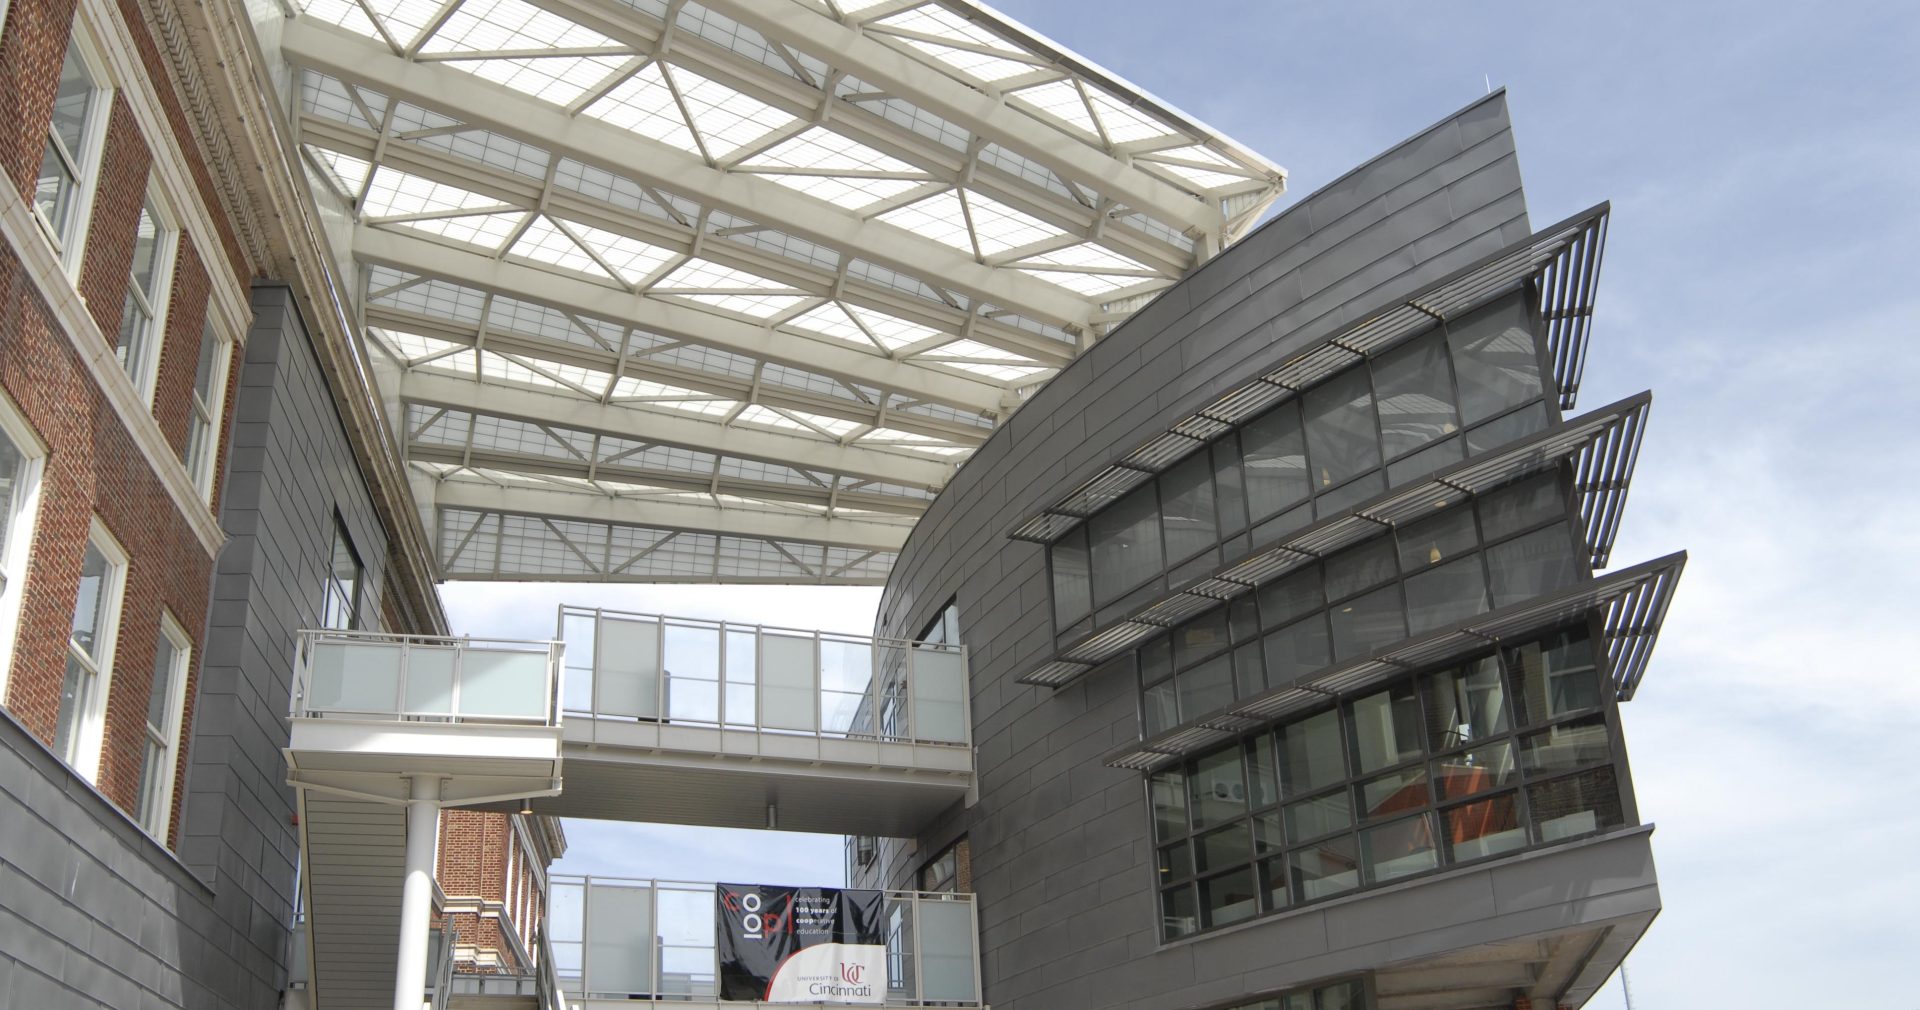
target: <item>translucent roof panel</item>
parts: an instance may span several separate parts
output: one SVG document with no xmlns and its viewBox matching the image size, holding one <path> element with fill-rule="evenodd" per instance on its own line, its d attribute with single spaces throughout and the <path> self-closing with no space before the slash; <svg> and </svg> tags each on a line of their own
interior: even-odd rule
<svg viewBox="0 0 1920 1010">
<path fill-rule="evenodd" d="M 1037 33 L 967 0 L 628 0 L 584 5 L 528 0 L 296 0 L 279 48 L 294 70 L 293 109 L 311 184 L 338 192 L 362 283 L 356 295 L 369 349 L 391 365 L 419 475 L 433 483 L 448 577 L 868 581 L 883 578 L 901 529 L 1021 399 L 1135 307 L 1238 237 L 1285 187 L 1281 169 Z"/>
</svg>

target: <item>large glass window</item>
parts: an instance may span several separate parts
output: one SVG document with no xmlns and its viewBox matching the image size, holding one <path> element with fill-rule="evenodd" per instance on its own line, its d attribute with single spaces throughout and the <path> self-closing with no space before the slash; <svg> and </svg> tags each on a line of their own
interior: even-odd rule
<svg viewBox="0 0 1920 1010">
<path fill-rule="evenodd" d="M 36 183 L 34 205 L 48 234 L 69 264 L 78 262 L 73 253 L 98 162 L 99 123 L 106 106 L 101 78 L 91 67 L 78 35 L 69 41 L 58 82 L 51 121 Z"/>
<path fill-rule="evenodd" d="M 1246 497 L 1251 518 L 1258 522 L 1306 499 L 1309 492 L 1305 439 L 1297 404 L 1287 403 L 1248 423 L 1240 432 L 1240 446 L 1244 461 Z"/>
<path fill-rule="evenodd" d="M 1378 400 L 1384 455 L 1393 459 L 1435 441 L 1450 437 L 1458 431 L 1452 376 L 1443 334 L 1434 331 L 1384 354 L 1374 363 L 1373 372 Z"/>
<path fill-rule="evenodd" d="M 192 394 L 188 436 L 182 459 L 204 501 L 209 500 L 212 492 L 218 438 L 231 345 L 216 333 L 212 320 L 203 325 Z"/>
<path fill-rule="evenodd" d="M 1160 572 L 1163 566 L 1163 559 L 1155 485 L 1148 483 L 1125 496 L 1089 521 L 1091 560 L 1094 580 L 1093 593 L 1094 604 L 1099 607 L 1113 601 Z"/>
<path fill-rule="evenodd" d="M 45 451 L 4 395 L 0 395 L 0 700 L 5 696 L 18 616 L 23 597 L 39 482 Z"/>
<path fill-rule="evenodd" d="M 364 570 L 343 525 L 336 517 L 328 571 L 324 591 L 322 626 L 329 629 L 352 630 L 360 627 L 359 613 Z"/>
<path fill-rule="evenodd" d="M 1613 706 L 1593 685 L 1593 648 L 1581 625 L 1424 674 L 1401 678 L 1225 745 L 1148 777 L 1160 880 L 1164 935 L 1167 939 L 1446 867 L 1602 831 L 1626 823 L 1610 729 Z"/>
<path fill-rule="evenodd" d="M 1159 662 L 1142 652 L 1144 731 L 1150 735 L 1228 707 L 1234 701 L 1299 681 L 1333 663 L 1358 658 L 1387 645 L 1571 585 L 1585 573 L 1566 516 L 1562 475 L 1547 472 L 1487 494 L 1472 505 L 1463 502 L 1278 577 L 1251 594 L 1193 618 L 1150 647 L 1163 653 L 1172 642 L 1171 660 Z"/>
<path fill-rule="evenodd" d="M 1167 558 L 1170 563 L 1179 563 L 1216 544 L 1219 539 L 1219 530 L 1216 524 L 1214 484 L 1211 460 L 1207 453 L 1197 453 L 1172 468 L 1161 478 L 1162 498 L 1162 515 Z"/>
<path fill-rule="evenodd" d="M 1447 326 L 1447 340 L 1458 378 L 1461 418 L 1468 426 L 1542 395 L 1538 348 L 1530 329 L 1530 312 L 1524 300 L 1516 297 L 1495 302 L 1472 312 Z"/>
<path fill-rule="evenodd" d="M 1118 603 L 1097 618 L 1104 625 L 1146 597 L 1146 584 L 1167 589 L 1270 544 L 1316 520 L 1338 515 L 1383 492 L 1543 429 L 1550 419 L 1526 295 L 1514 294 L 1389 349 L 1367 363 L 1340 371 L 1227 433 L 1110 505 L 1053 544 L 1055 627 L 1062 635 L 1085 632 L 1088 615 Z M 1500 592 L 1474 565 L 1440 571 L 1409 590 L 1409 625 L 1416 630 L 1438 626 L 1498 603 Z M 1536 526 L 1527 508 L 1540 502 L 1517 497 L 1507 502 L 1509 524 Z M 1427 546 L 1432 566 L 1455 553 L 1453 547 L 1440 541 Z"/>
<path fill-rule="evenodd" d="M 1339 374 L 1304 394 L 1304 408 L 1311 482 L 1317 494 L 1380 466 L 1380 445 L 1372 392 L 1366 370 L 1357 368 Z"/>
<path fill-rule="evenodd" d="M 178 746 L 190 656 L 190 641 L 170 615 L 163 615 L 160 634 L 157 639 L 145 724 L 145 740 L 136 809 L 136 819 L 148 833 L 165 844 L 171 810 Z"/>
<path fill-rule="evenodd" d="M 112 674 L 113 656 L 125 579 L 126 557 L 97 521 L 86 545 L 71 626 L 53 749 L 72 767 L 91 782 L 97 780 L 107 692 Z"/>
</svg>

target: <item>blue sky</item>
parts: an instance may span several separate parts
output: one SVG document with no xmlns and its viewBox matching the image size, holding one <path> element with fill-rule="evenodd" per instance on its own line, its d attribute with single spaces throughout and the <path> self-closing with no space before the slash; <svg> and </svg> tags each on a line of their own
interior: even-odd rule
<svg viewBox="0 0 1920 1010">
<path fill-rule="evenodd" d="M 1920 418 L 1920 272 L 1913 245 L 1920 222 L 1920 6 L 1901 4 L 1360 2 L 1005 0 L 1000 9 L 1289 168 L 1293 200 L 1496 86 L 1507 87 L 1533 221 L 1544 225 L 1606 198 L 1615 207 L 1582 402 L 1598 404 L 1651 387 L 1655 404 L 1615 561 L 1623 565 L 1685 547 L 1692 559 L 1646 682 L 1624 714 L 1642 816 L 1652 822 L 1665 910 L 1629 961 L 1636 1008 L 1823 1006 L 1914 1008 L 1907 966 L 1920 946 L 1920 791 L 1911 780 L 1913 726 L 1920 726 L 1920 543 L 1910 503 L 1920 499 L 1920 454 L 1909 437 Z M 727 588 L 452 586 L 446 592 L 459 629 L 547 635 L 559 599 L 866 631 L 877 592 Z M 570 824 L 569 870 L 712 879 L 752 870 L 766 879 L 838 880 L 839 839 Z M 1610 1010 L 1624 1006 L 1617 978 L 1589 1006 Z"/>
</svg>

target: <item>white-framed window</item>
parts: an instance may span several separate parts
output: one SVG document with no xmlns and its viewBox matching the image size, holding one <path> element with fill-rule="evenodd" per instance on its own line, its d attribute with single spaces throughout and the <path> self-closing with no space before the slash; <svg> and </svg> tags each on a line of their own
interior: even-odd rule
<svg viewBox="0 0 1920 1010">
<path fill-rule="evenodd" d="M 191 652 L 191 641 L 170 613 L 163 612 L 155 653 L 145 729 L 145 740 L 135 818 L 145 830 L 164 845 L 169 824 Z"/>
<path fill-rule="evenodd" d="M 79 270 L 79 250 L 90 210 L 109 110 L 107 77 L 77 21 L 66 51 L 34 196 L 34 206 L 43 227 L 70 273 Z"/>
<path fill-rule="evenodd" d="M 115 355 L 131 378 L 143 401 L 152 402 L 157 373 L 174 248 L 178 234 L 153 197 L 149 196 L 139 215 L 130 278 L 115 344 Z"/>
<path fill-rule="evenodd" d="M 46 450 L 4 393 L 0 391 L 0 703 L 4 703 L 18 621 L 25 584 Z"/>
<path fill-rule="evenodd" d="M 210 501 L 214 482 L 215 462 L 218 456 L 218 440 L 232 343 L 219 335 L 210 318 L 203 327 L 192 394 L 188 436 L 183 461 L 204 501 Z"/>
<path fill-rule="evenodd" d="M 88 537 L 71 629 L 55 738 L 55 751 L 76 771 L 91 782 L 97 782 L 103 741 L 106 701 L 111 679 L 114 649 L 126 579 L 127 557 L 103 525 L 95 518 Z"/>
</svg>

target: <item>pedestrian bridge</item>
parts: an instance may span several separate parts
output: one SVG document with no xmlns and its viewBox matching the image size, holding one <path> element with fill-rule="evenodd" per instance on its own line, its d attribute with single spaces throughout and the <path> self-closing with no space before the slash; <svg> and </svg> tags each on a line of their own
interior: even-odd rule
<svg viewBox="0 0 1920 1010">
<path fill-rule="evenodd" d="M 306 939 L 315 966 L 308 984 L 333 1007 L 393 1005 L 379 980 L 396 978 L 397 958 L 421 964 L 398 977 L 419 978 L 429 955 L 425 942 L 399 945 L 400 936 L 424 938 L 435 824 L 442 806 L 512 809 L 571 817 L 901 837 L 970 792 L 973 776 L 966 651 L 960 646 L 564 606 L 557 640 L 532 642 L 331 631 L 303 632 L 295 677 L 288 756 L 289 781 L 301 790 L 301 838 L 314 897 Z M 907 926 L 920 921 L 916 899 L 900 899 Z M 650 900 L 681 892 L 659 884 Z M 934 931 L 948 923 L 936 909 Z"/>
</svg>

